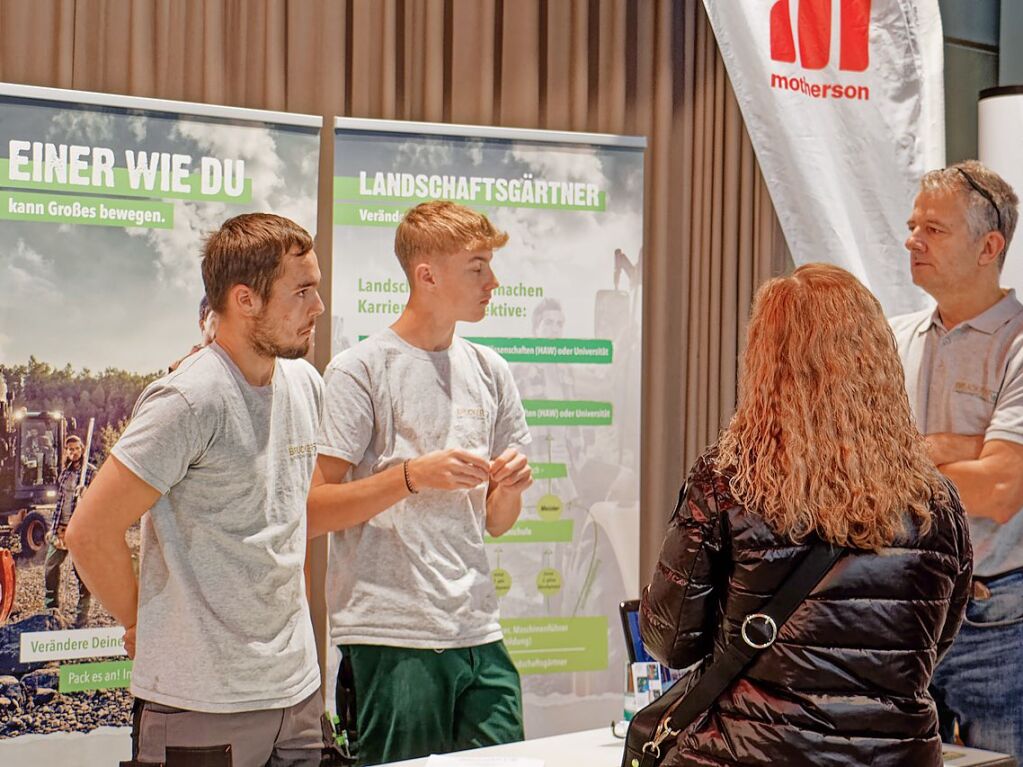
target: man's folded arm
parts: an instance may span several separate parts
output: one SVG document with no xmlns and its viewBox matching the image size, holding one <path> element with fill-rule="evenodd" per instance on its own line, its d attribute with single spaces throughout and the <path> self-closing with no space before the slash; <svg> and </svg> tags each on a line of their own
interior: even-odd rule
<svg viewBox="0 0 1023 767">
<path fill-rule="evenodd" d="M 985 442 L 977 458 L 942 464 L 938 469 L 952 480 L 958 490 L 965 509 L 971 516 L 989 518 L 1003 525 L 1023 506 L 1023 444 L 1001 439 L 992 439 Z"/>
<path fill-rule="evenodd" d="M 927 435 L 925 439 L 931 459 L 938 466 L 957 462 L 978 459 L 983 448 L 986 437 L 982 434 L 973 435 L 949 433 L 933 433 Z"/>
</svg>

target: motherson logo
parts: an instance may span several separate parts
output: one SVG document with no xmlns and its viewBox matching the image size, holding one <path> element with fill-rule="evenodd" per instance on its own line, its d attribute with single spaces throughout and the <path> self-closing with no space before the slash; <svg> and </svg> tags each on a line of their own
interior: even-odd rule
<svg viewBox="0 0 1023 767">
<path fill-rule="evenodd" d="M 770 51 L 773 62 L 797 63 L 797 37 L 798 41 L 798 63 L 803 70 L 822 70 L 832 64 L 832 31 L 833 5 L 838 6 L 839 15 L 838 56 L 838 70 L 845 72 L 864 72 L 869 67 L 869 32 L 871 0 L 776 0 L 770 11 Z M 803 76 L 790 76 L 771 72 L 771 88 L 795 91 L 814 98 L 870 100 L 868 86 L 829 82 L 815 82 Z M 793 33 L 790 5 L 792 1 L 797 4 L 796 37 Z"/>
</svg>

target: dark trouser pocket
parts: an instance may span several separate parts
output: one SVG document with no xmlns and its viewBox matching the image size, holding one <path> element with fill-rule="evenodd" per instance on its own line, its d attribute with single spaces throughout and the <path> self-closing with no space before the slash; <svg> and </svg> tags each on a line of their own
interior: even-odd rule
<svg viewBox="0 0 1023 767">
<path fill-rule="evenodd" d="M 231 745 L 199 747 L 167 747 L 166 752 L 166 762 L 148 762 L 135 759 L 120 762 L 118 767 L 232 767 Z"/>
<path fill-rule="evenodd" d="M 167 747 L 165 767 L 232 767 L 231 745 L 220 745 L 218 746 L 196 747 Z"/>
</svg>

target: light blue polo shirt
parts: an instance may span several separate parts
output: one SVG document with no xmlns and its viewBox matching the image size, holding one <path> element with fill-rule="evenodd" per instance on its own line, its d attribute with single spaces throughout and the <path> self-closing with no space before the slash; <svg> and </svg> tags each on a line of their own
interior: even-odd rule
<svg viewBox="0 0 1023 767">
<path fill-rule="evenodd" d="M 986 440 L 1003 440 L 1023 444 L 1023 306 L 1010 288 L 1002 299 L 981 314 L 946 331 L 935 308 L 890 319 L 905 372 L 908 397 L 921 433 L 983 434 Z M 969 517 L 974 553 L 975 575 L 988 577 L 1023 568 L 1023 513 L 1018 512 L 1005 524 L 974 516 Z"/>
</svg>

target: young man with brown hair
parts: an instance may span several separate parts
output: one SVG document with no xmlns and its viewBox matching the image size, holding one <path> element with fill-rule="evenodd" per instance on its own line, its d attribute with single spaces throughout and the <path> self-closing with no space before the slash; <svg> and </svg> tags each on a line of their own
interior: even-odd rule
<svg viewBox="0 0 1023 767">
<path fill-rule="evenodd" d="M 82 577 L 111 614 L 125 626 L 125 647 L 135 661 L 131 688 L 137 699 L 133 728 L 134 763 L 179 763 L 203 755 L 211 766 L 319 765 L 322 747 L 320 678 L 303 574 L 306 546 L 306 498 L 313 469 L 323 384 L 314 368 L 301 359 L 309 350 L 315 320 L 324 308 L 316 290 L 321 276 L 309 234 L 292 220 L 258 212 L 229 219 L 205 243 L 201 268 L 210 307 L 220 318 L 215 342 L 185 359 L 176 371 L 148 386 L 139 399 L 131 421 L 84 497 L 69 527 L 66 540 Z M 136 580 L 124 532 L 141 518 L 141 563 Z"/>
<path fill-rule="evenodd" d="M 523 409 L 506 361 L 491 350 L 455 336 L 456 322 L 481 320 L 498 282 L 491 268 L 493 251 L 507 243 L 508 235 L 495 229 L 485 216 L 451 202 L 429 202 L 410 209 L 397 229 L 394 248 L 411 286 L 409 302 L 396 323 L 336 357 L 326 370 L 324 419 L 309 505 L 310 535 L 332 532 L 327 582 L 331 640 L 342 649 L 342 673 L 354 685 L 359 764 L 372 764 L 523 739 L 520 680 L 504 645 L 483 535 L 501 536 L 517 521 L 523 492 L 532 482 L 530 467 L 518 448 L 530 440 Z"/>
</svg>

